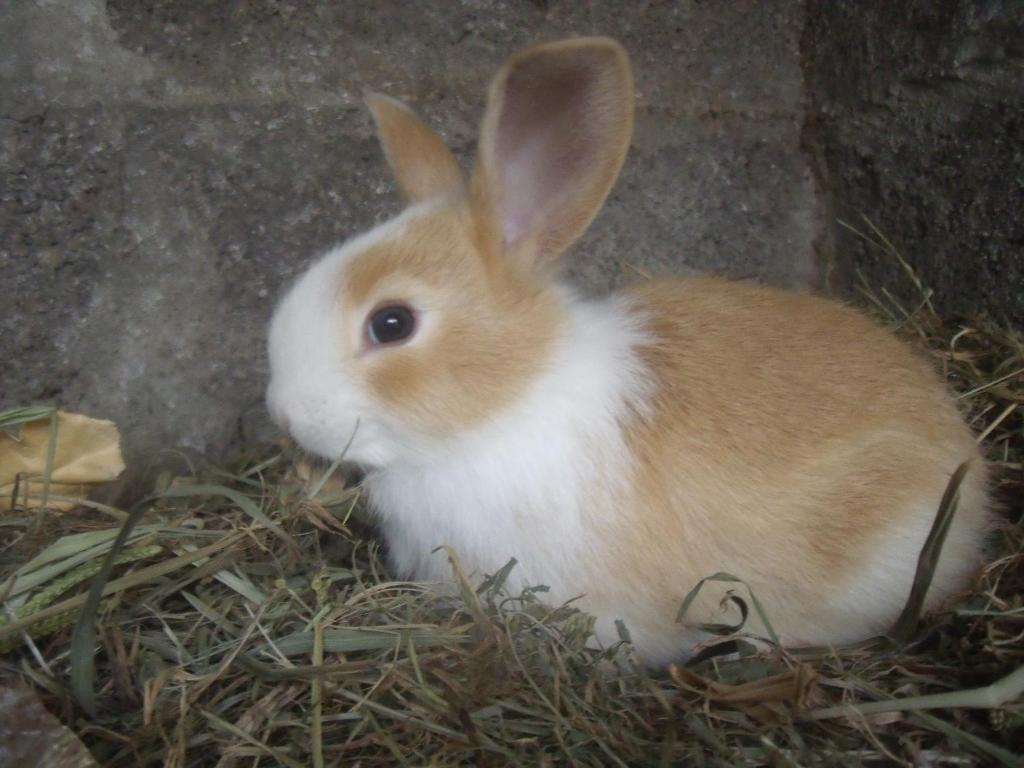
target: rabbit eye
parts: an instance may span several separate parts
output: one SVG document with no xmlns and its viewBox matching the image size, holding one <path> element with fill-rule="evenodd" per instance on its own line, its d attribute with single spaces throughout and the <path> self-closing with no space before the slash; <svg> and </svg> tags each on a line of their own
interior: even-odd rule
<svg viewBox="0 0 1024 768">
<path fill-rule="evenodd" d="M 409 307 L 400 305 L 382 307 L 374 311 L 370 316 L 367 323 L 367 337 L 373 346 L 400 343 L 411 337 L 416 327 L 415 315 Z"/>
</svg>

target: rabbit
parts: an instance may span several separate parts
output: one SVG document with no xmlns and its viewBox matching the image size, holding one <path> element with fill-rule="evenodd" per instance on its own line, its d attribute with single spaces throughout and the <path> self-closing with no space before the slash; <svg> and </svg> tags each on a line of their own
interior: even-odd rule
<svg viewBox="0 0 1024 768">
<path fill-rule="evenodd" d="M 921 548 L 952 473 L 969 459 L 957 512 L 927 599 L 929 608 L 963 587 L 983 560 L 985 535 L 992 525 L 986 468 L 972 434 L 930 364 L 861 312 L 826 298 L 713 277 L 649 279 L 602 298 L 584 298 L 558 276 L 558 261 L 596 216 L 618 175 L 633 134 L 633 86 L 628 54 L 611 38 L 585 38 L 534 45 L 508 57 L 490 85 L 474 169 L 468 181 L 444 141 L 400 102 L 372 92 L 365 98 L 407 210 L 324 255 L 285 293 L 270 322 L 268 403 L 272 418 L 309 452 L 358 464 L 396 575 L 441 584 L 453 581 L 445 544 L 477 579 L 516 559 L 507 588 L 545 585 L 550 604 L 572 600 L 595 617 L 595 637 L 607 647 L 627 633 L 635 652 L 653 667 L 687 659 L 709 635 L 698 625 L 725 620 L 737 607 L 725 598 L 730 584 L 708 581 L 679 622 L 680 604 L 701 579 L 721 571 L 737 576 L 755 596 L 780 641 L 788 645 L 840 645 L 886 632 L 906 601 Z M 751 610 L 746 629 L 763 633 L 765 623 Z"/>
</svg>

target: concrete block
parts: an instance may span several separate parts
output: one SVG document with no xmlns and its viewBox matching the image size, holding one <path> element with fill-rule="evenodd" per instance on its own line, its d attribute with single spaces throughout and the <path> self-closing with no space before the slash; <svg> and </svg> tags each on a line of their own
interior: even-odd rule
<svg viewBox="0 0 1024 768">
<path fill-rule="evenodd" d="M 265 327 L 279 292 L 315 255 L 400 209 L 360 97 L 368 87 L 405 99 L 444 134 L 469 167 L 486 84 L 508 52 L 532 42 L 572 35 L 607 34 L 619 38 L 632 52 L 637 84 L 637 131 L 630 158 L 608 206 L 569 260 L 568 271 L 589 290 L 600 291 L 628 280 L 632 269 L 655 273 L 711 270 L 797 286 L 814 281 L 813 244 L 821 221 L 811 173 L 799 147 L 803 112 L 799 50 L 804 4 L 796 0 L 727 3 L 424 2 L 322 3 L 120 0 L 44 0 L 3 4 L 0 20 L 0 264 L 5 300 L 0 310 L 1 407 L 44 401 L 116 420 L 124 431 L 129 465 L 139 466 L 180 445 L 216 455 L 244 440 L 269 434 L 263 408 Z"/>
</svg>

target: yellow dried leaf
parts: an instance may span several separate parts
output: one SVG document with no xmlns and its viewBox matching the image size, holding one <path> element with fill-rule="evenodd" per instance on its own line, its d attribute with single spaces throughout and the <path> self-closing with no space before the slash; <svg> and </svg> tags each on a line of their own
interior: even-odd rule
<svg viewBox="0 0 1024 768">
<path fill-rule="evenodd" d="M 50 496 L 83 497 L 92 485 L 116 479 L 125 468 L 120 449 L 120 436 L 115 423 L 68 412 L 58 412 L 56 438 L 50 488 Z M 11 499 L 16 487 L 18 492 L 14 503 L 29 509 L 41 506 L 43 488 L 49 450 L 50 420 L 46 418 L 24 424 L 15 436 L 0 431 L 0 498 Z M 47 506 L 54 509 L 70 509 L 74 502 L 49 499 Z"/>
</svg>

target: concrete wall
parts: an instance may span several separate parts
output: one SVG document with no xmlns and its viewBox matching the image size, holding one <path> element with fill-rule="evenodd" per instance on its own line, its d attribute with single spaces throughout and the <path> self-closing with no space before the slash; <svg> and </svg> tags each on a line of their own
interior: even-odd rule
<svg viewBox="0 0 1024 768">
<path fill-rule="evenodd" d="M 809 97 L 806 139 L 824 194 L 828 226 L 821 256 L 835 289 L 849 289 L 858 267 L 874 285 L 888 285 L 909 301 L 915 301 L 896 261 L 832 222 L 839 217 L 867 231 L 866 215 L 900 251 L 935 292 L 941 312 L 972 317 L 983 311 L 1024 328 L 1024 1 L 1012 0 L 810 0 L 803 44 Z"/>
<path fill-rule="evenodd" d="M 470 158 L 486 83 L 507 53 L 530 42 L 568 35 L 612 34 L 632 51 L 637 81 L 637 136 L 622 179 L 588 238 L 576 250 L 569 270 L 592 290 L 622 283 L 630 264 L 655 273 L 710 269 L 798 286 L 814 280 L 813 245 L 821 223 L 808 163 L 798 147 L 803 117 L 799 47 L 804 5 L 797 0 L 663 3 L 579 2 L 227 2 L 223 0 L 9 0 L 0 8 L 0 408 L 46 400 L 117 420 L 125 434 L 129 463 L 136 465 L 180 444 L 216 454 L 237 441 L 267 434 L 261 399 L 265 380 L 264 329 L 278 293 L 312 256 L 399 209 L 397 199 L 359 98 L 368 86 L 407 100 L 444 133 L 462 159 Z"/>
</svg>

